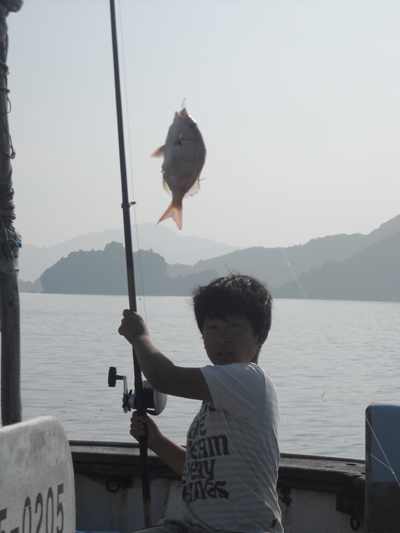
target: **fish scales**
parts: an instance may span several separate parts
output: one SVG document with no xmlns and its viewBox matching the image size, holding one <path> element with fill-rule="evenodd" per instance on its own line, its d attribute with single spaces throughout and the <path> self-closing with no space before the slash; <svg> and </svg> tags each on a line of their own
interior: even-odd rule
<svg viewBox="0 0 400 533">
<path fill-rule="evenodd" d="M 175 113 L 174 120 L 168 132 L 165 144 L 156 150 L 151 156 L 156 157 L 164 156 L 162 168 L 164 189 L 173 196 L 171 203 L 159 220 L 158 223 L 170 217 L 176 222 L 178 228 L 182 230 L 182 202 L 183 198 L 197 193 L 200 189 L 199 178 L 205 162 L 206 148 L 200 131 L 195 121 L 187 112 L 185 107 L 179 112 Z"/>
</svg>

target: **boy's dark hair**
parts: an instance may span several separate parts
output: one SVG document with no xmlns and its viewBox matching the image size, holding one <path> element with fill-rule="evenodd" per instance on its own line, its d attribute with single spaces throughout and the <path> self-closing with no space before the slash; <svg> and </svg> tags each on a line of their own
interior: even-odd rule
<svg viewBox="0 0 400 533">
<path fill-rule="evenodd" d="M 203 332 L 203 328 L 206 317 L 210 317 L 223 319 L 232 315 L 243 315 L 251 322 L 255 336 L 263 332 L 268 333 L 271 327 L 272 313 L 272 298 L 266 286 L 258 280 L 252 277 L 243 275 L 230 275 L 216 279 L 206 286 L 200 286 L 193 293 L 193 299 L 194 311 L 197 324 L 201 333 Z"/>
</svg>

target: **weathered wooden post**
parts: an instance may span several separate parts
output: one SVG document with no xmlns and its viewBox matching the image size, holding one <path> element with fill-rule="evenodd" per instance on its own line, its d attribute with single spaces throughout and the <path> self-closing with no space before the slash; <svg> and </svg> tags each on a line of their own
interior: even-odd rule
<svg viewBox="0 0 400 533">
<path fill-rule="evenodd" d="M 11 160 L 15 154 L 12 146 L 8 123 L 9 103 L 7 77 L 8 73 L 7 60 L 8 45 L 7 24 L 6 19 L 10 11 L 17 12 L 22 6 L 24 0 L 0 0 L 0 300 L 1 340 L 1 405 L 2 425 L 7 425 L 22 421 L 22 413 L 20 383 L 20 321 L 19 298 L 17 280 L 17 263 L 18 251 L 21 244 L 20 238 L 14 229 L 13 222 L 15 218 L 13 197 Z"/>
</svg>

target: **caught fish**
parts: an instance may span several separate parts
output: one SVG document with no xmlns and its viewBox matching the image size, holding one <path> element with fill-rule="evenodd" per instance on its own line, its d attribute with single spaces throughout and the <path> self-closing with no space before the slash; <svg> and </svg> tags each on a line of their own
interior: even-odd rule
<svg viewBox="0 0 400 533">
<path fill-rule="evenodd" d="M 205 161 L 206 151 L 203 139 L 195 121 L 187 112 L 185 107 L 180 112 L 176 112 L 173 122 L 169 129 L 165 144 L 152 153 L 152 157 L 164 157 L 162 168 L 164 189 L 172 196 L 172 202 L 160 219 L 158 223 L 170 217 L 176 222 L 178 228 L 182 230 L 182 201 L 184 197 L 194 195 L 200 190 L 199 177 Z"/>
</svg>

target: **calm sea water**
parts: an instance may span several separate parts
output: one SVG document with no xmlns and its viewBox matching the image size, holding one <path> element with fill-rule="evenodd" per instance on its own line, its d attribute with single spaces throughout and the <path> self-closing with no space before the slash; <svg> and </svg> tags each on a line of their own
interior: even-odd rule
<svg viewBox="0 0 400 533">
<path fill-rule="evenodd" d="M 272 377 L 279 391 L 281 416 L 280 439 L 282 452 L 364 458 L 364 412 L 369 403 L 384 401 L 400 401 L 400 303 L 336 301 L 275 300 L 272 330 L 260 356 L 260 364 Z M 123 308 L 127 306 L 127 298 L 118 296 L 54 295 L 21 293 L 21 331 L 23 419 L 49 414 L 58 418 L 63 425 L 69 439 L 86 440 L 129 441 L 129 416 L 121 408 L 122 385 L 119 381 L 116 388 L 107 388 L 108 366 L 116 366 L 119 374 L 128 376 L 128 385 L 133 388 L 132 352 L 130 346 L 117 332 Z M 138 311 L 145 316 L 152 336 L 161 349 L 178 365 L 199 366 L 207 363 L 200 336 L 193 319 L 190 299 L 178 297 L 149 297 L 138 302 Z M 172 439 L 184 444 L 188 427 L 201 402 L 169 397 L 166 409 L 156 420 L 163 431 Z"/>
</svg>

